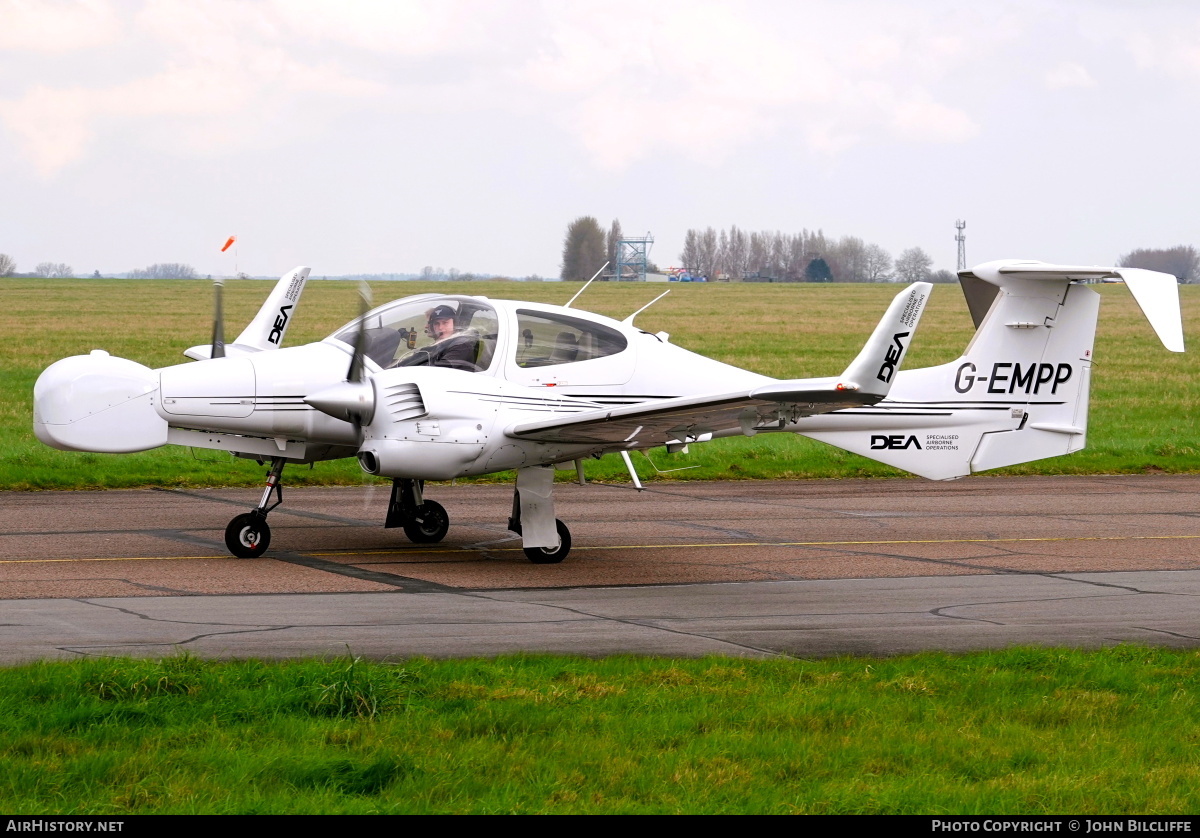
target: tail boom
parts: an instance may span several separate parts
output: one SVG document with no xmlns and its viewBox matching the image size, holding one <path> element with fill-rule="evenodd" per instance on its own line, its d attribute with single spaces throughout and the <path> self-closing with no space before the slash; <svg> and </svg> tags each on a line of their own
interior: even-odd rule
<svg viewBox="0 0 1200 838">
<path fill-rule="evenodd" d="M 1011 277 L 994 271 L 986 278 L 999 284 L 999 291 L 962 358 L 937 367 L 900 372 L 888 397 L 874 406 L 839 411 L 802 420 L 792 430 L 931 479 L 952 479 L 981 471 L 1071 453 L 1085 447 L 1092 357 L 1100 296 L 1092 289 L 1072 282 L 1073 278 L 1044 269 L 1041 276 L 1022 275 Z"/>
</svg>

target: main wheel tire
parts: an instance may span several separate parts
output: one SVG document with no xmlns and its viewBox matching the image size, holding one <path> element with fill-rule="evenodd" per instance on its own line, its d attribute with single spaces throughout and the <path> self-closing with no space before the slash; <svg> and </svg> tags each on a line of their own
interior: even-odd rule
<svg viewBox="0 0 1200 838">
<path fill-rule="evenodd" d="M 532 548 L 524 548 L 524 553 L 531 562 L 537 564 L 554 564 L 562 562 L 569 553 L 571 545 L 571 538 L 569 530 L 562 521 L 556 519 L 556 527 L 559 538 L 559 545 L 555 548 L 536 547 Z"/>
<path fill-rule="evenodd" d="M 271 536 L 270 529 L 264 517 L 255 513 L 247 513 L 237 516 L 231 520 L 225 531 L 225 542 L 230 552 L 235 556 L 241 558 L 255 558 L 261 556 L 268 548 Z"/>
<path fill-rule="evenodd" d="M 441 504 L 427 499 L 418 509 L 414 519 L 404 524 L 403 528 L 406 535 L 413 543 L 422 544 L 439 543 L 449 531 L 449 515 Z"/>
</svg>

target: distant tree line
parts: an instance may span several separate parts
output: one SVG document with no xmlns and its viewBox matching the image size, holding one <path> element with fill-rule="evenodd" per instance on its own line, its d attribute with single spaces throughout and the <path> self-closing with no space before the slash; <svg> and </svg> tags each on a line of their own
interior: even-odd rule
<svg viewBox="0 0 1200 838">
<path fill-rule="evenodd" d="M 912 248 L 895 262 L 884 248 L 856 237 L 846 236 L 836 239 L 828 237 L 820 230 L 812 231 L 805 229 L 794 235 L 777 231 L 747 231 L 732 225 L 728 230 L 688 229 L 680 256 L 681 267 L 694 275 L 735 280 L 750 279 L 783 281 L 854 282 L 914 281 L 928 276 L 933 260 L 919 248 Z"/>
<path fill-rule="evenodd" d="M 180 263 L 155 263 L 144 269 L 131 270 L 128 274 L 128 278 L 139 279 L 198 279 L 198 274 L 192 266 Z"/>
<path fill-rule="evenodd" d="M 60 263 L 42 262 L 37 265 L 34 270 L 34 275 L 40 278 L 66 278 L 74 276 L 73 268 L 69 265 L 65 263 Z"/>
<path fill-rule="evenodd" d="M 1193 283 L 1200 282 L 1200 256 L 1195 247 L 1181 245 L 1168 249 L 1136 249 L 1120 257 L 1117 266 L 1148 269 L 1174 275 L 1181 283 Z"/>
</svg>

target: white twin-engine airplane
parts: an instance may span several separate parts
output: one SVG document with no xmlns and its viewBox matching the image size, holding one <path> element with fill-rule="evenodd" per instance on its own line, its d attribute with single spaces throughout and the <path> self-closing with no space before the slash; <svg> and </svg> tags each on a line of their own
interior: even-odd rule
<svg viewBox="0 0 1200 838">
<path fill-rule="evenodd" d="M 169 444 L 222 450 L 272 464 L 258 508 L 233 518 L 226 531 L 226 544 L 236 557 L 259 557 L 271 541 L 266 516 L 283 501 L 280 477 L 284 465 L 355 456 L 365 472 L 394 479 L 385 527 L 402 527 L 412 542 L 431 543 L 443 539 L 450 523 L 443 506 L 423 496 L 424 482 L 516 469 L 517 477 L 509 529 L 521 535 L 525 554 L 535 563 L 559 563 L 571 549 L 570 531 L 554 517 L 554 469 L 592 457 L 658 446 L 674 451 L 711 438 L 782 431 L 799 433 L 936 480 L 1077 451 L 1085 444 L 1092 353 L 1100 296 L 1081 281 L 1123 278 L 1167 349 L 1184 350 L 1176 278 L 1140 269 L 1057 266 L 1023 260 L 986 263 L 959 275 L 977 331 L 962 357 L 939 367 L 899 371 L 932 287 L 918 282 L 900 291 L 855 360 L 835 378 L 777 380 L 704 358 L 634 326 L 635 314 L 621 321 L 565 307 L 471 296 L 423 294 L 380 305 L 318 343 L 281 349 L 310 271 L 302 266 L 283 276 L 251 323 L 230 346 L 222 338 L 219 287 L 213 341 L 184 352 L 196 362 L 155 370 L 98 350 L 61 360 L 44 371 L 35 385 L 34 430 L 44 444 L 70 451 L 135 452 Z"/>
</svg>

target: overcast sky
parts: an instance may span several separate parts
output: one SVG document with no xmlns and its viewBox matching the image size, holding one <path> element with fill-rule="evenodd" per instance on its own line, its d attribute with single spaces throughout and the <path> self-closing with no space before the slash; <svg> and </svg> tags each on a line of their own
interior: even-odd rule
<svg viewBox="0 0 1200 838">
<path fill-rule="evenodd" d="M 266 275 L 309 264 L 317 275 L 418 271 L 425 265 L 510 275 L 558 276 L 565 225 L 582 214 L 657 237 L 650 257 L 663 266 L 676 264 L 687 228 L 713 226 L 859 236 L 892 252 L 919 245 L 943 268 L 955 268 L 954 221 L 966 218 L 968 263 L 1015 257 L 1106 265 L 1131 248 L 1199 244 L 1194 209 L 1200 198 L 1200 5 L 1187 2 L 792 2 L 444 0 L 276 0 L 0 0 L 0 247 L 26 272 L 42 261 L 67 262 L 82 274 L 120 272 L 158 262 L 187 262 L 203 273 L 233 273 L 235 256 L 217 252 L 229 234 L 238 234 L 237 270 Z"/>
</svg>

